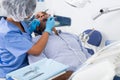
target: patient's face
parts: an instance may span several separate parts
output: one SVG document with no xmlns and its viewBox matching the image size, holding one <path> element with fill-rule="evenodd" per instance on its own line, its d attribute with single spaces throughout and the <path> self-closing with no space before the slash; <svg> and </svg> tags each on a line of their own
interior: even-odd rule
<svg viewBox="0 0 120 80">
<path fill-rule="evenodd" d="M 40 27 L 37 27 L 37 30 L 43 32 L 45 28 L 47 19 L 48 19 L 49 16 L 50 15 L 44 12 L 38 12 L 35 16 L 39 21 L 40 19 Z"/>
</svg>

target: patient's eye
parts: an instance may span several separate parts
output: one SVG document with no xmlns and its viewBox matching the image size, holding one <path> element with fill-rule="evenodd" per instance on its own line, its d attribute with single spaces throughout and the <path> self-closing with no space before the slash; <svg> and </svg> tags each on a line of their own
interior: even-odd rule
<svg viewBox="0 0 120 80">
<path fill-rule="evenodd" d="M 40 16 L 41 18 L 45 16 L 46 15 L 42 15 Z"/>
<path fill-rule="evenodd" d="M 37 20 L 39 18 L 41 17 L 38 15 L 36 15 Z"/>
</svg>

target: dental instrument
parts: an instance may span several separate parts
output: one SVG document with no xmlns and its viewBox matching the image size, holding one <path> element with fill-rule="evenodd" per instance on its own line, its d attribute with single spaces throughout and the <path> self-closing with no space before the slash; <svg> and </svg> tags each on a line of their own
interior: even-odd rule
<svg viewBox="0 0 120 80">
<path fill-rule="evenodd" d="M 49 9 L 47 9 L 43 11 L 46 13 Z"/>
<path fill-rule="evenodd" d="M 26 76 L 31 73 L 36 72 L 38 72 L 36 71 L 40 69 L 37 67 L 31 68 L 31 67 L 27 70 L 29 71 L 27 71 L 22 75 L 25 76 Z"/>
<path fill-rule="evenodd" d="M 45 73 L 39 73 L 35 75 L 30 78 L 29 80 L 33 80 L 38 77 L 44 74 Z"/>
<path fill-rule="evenodd" d="M 93 16 L 93 20 L 95 20 L 104 14 L 116 11 L 119 11 L 120 10 L 120 6 L 118 7 L 108 8 L 104 8 L 100 9 L 98 14 L 94 17 Z"/>
</svg>

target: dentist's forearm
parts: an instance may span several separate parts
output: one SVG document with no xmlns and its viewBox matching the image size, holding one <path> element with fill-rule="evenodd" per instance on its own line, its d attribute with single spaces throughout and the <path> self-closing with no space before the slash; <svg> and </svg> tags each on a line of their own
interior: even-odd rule
<svg viewBox="0 0 120 80">
<path fill-rule="evenodd" d="M 41 54 L 41 53 L 44 49 L 47 43 L 49 37 L 49 33 L 48 32 L 44 32 L 40 39 L 38 40 L 28 52 L 28 54 L 36 55 L 36 56 L 40 54 Z"/>
</svg>

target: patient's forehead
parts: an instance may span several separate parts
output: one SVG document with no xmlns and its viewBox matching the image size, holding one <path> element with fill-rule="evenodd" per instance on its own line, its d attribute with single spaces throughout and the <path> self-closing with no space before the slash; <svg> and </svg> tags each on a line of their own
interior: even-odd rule
<svg viewBox="0 0 120 80">
<path fill-rule="evenodd" d="M 47 13 L 43 12 L 39 12 L 35 15 L 39 15 L 39 16 L 43 15 L 47 15 Z"/>
<path fill-rule="evenodd" d="M 38 19 L 41 19 L 48 18 L 48 14 L 44 12 L 39 12 L 34 16 Z"/>
</svg>

